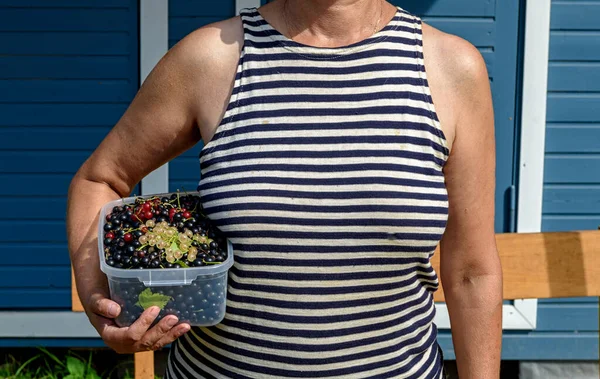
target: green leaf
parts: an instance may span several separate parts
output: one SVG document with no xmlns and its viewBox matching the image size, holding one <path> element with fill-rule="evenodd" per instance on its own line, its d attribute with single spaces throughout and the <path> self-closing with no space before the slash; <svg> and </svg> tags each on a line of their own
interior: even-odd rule
<svg viewBox="0 0 600 379">
<path fill-rule="evenodd" d="M 65 376 L 64 375 L 63 379 L 80 379 L 83 377 L 79 377 L 72 374 L 70 374 Z"/>
<path fill-rule="evenodd" d="M 162 310 L 171 299 L 172 301 L 172 297 L 158 293 L 152 293 L 151 288 L 147 288 L 143 291 L 142 291 L 138 297 L 138 301 L 135 305 L 139 306 L 145 310 L 146 309 L 152 306 L 157 306 Z"/>
<path fill-rule="evenodd" d="M 83 379 L 85 372 L 85 364 L 81 360 L 74 357 L 68 356 L 66 358 L 67 369 L 70 375 Z"/>
<path fill-rule="evenodd" d="M 184 262 L 180 260 L 177 260 L 175 263 L 184 268 L 189 268 L 189 266 Z"/>
</svg>

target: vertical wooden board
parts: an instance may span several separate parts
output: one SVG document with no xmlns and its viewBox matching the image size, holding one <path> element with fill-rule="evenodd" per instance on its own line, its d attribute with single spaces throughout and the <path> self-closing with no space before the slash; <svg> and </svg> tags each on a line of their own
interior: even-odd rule
<svg viewBox="0 0 600 379">
<path fill-rule="evenodd" d="M 147 352 L 140 352 L 134 354 L 135 373 L 135 379 L 155 379 L 154 372 L 155 374 L 154 363 L 154 351 L 149 351 Z"/>
<path fill-rule="evenodd" d="M 76 282 L 74 272 L 71 267 L 71 303 L 72 303 L 71 307 L 72 311 L 77 312 L 83 312 L 84 308 L 77 291 Z"/>
</svg>

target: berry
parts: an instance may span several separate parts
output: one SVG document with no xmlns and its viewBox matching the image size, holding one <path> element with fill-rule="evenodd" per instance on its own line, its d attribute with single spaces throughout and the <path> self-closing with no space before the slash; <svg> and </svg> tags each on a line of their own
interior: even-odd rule
<svg viewBox="0 0 600 379">
<path fill-rule="evenodd" d="M 133 239 L 133 235 L 129 233 L 128 233 L 123 236 L 123 237 L 126 243 L 127 242 L 131 242 Z M 212 247 L 212 242 L 211 245 Z"/>
<path fill-rule="evenodd" d="M 115 235 L 114 237 L 114 233 L 110 232 L 108 232 L 107 234 L 106 232 L 105 238 L 107 238 L 114 239 Z"/>
</svg>

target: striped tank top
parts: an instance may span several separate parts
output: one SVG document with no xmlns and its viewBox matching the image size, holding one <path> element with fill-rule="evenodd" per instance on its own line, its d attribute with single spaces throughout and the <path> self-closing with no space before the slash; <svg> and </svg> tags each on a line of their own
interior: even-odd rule
<svg viewBox="0 0 600 379">
<path fill-rule="evenodd" d="M 228 273 L 226 313 L 221 324 L 194 328 L 171 345 L 166 378 L 442 378 L 443 355 L 437 341 L 433 294 L 438 288 L 438 277 L 429 261 L 445 230 L 448 213 L 448 198 L 442 169 L 448 156 L 447 144 L 432 103 L 423 62 L 421 20 L 398 7 L 395 16 L 384 28 L 363 41 L 342 47 L 326 48 L 303 45 L 284 36 L 268 23 L 254 7 L 241 10 L 244 39 L 230 102 L 213 138 L 200 152 L 201 177 L 198 188 L 205 213 L 232 242 L 234 249 L 234 264 Z"/>
</svg>

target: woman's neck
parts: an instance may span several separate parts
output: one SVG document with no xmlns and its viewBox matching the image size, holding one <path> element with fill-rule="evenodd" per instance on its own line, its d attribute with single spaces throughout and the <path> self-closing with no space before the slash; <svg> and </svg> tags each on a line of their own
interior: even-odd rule
<svg viewBox="0 0 600 379">
<path fill-rule="evenodd" d="M 389 21 L 391 6 L 384 0 L 278 0 L 276 10 L 279 28 L 284 34 L 298 42 L 310 45 L 324 47 L 333 47 L 342 46 L 365 39 L 373 34 Z"/>
</svg>

